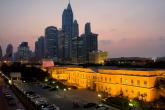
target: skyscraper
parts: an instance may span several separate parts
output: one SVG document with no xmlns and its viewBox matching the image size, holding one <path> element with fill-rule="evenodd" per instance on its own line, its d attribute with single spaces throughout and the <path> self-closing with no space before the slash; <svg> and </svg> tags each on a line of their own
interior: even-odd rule
<svg viewBox="0 0 165 110">
<path fill-rule="evenodd" d="M 45 31 L 45 45 L 46 49 L 45 47 L 46 51 L 45 49 L 46 53 L 46 57 L 49 58 L 54 59 L 52 60 L 57 60 L 58 54 L 58 32 L 57 28 L 53 26 L 50 26 L 46 28 Z"/>
<path fill-rule="evenodd" d="M 85 34 L 83 35 L 84 39 L 84 47 L 85 49 L 84 54 L 86 55 L 85 59 L 86 57 L 86 63 L 89 63 L 89 53 L 93 51 L 98 51 L 98 37 L 97 39 L 98 34 L 95 34 L 91 32 L 91 28 L 90 23 L 86 23 L 85 26 Z"/>
<path fill-rule="evenodd" d="M 0 62 L 2 59 L 2 55 L 3 57 L 2 53 L 2 49 L 0 45 Z"/>
<path fill-rule="evenodd" d="M 78 37 L 79 35 L 79 25 L 77 21 L 78 20 L 74 20 L 73 27 L 73 37 Z"/>
<path fill-rule="evenodd" d="M 89 22 L 85 24 L 85 34 L 88 35 L 86 34 L 91 34 L 91 26 Z"/>
<path fill-rule="evenodd" d="M 62 16 L 62 29 L 65 33 L 66 37 L 65 35 L 66 39 L 65 37 L 65 42 L 67 42 L 66 48 L 65 49 L 65 53 L 64 53 L 67 60 L 70 60 L 71 56 L 71 48 L 72 44 L 73 32 L 73 13 L 70 2 L 69 3 L 66 9 L 64 9 Z"/>
<path fill-rule="evenodd" d="M 45 51 L 45 41 L 43 36 L 42 36 L 37 39 L 39 40 L 35 42 L 35 55 L 38 60 L 40 60 L 44 57 Z"/>
<path fill-rule="evenodd" d="M 62 29 L 68 34 L 69 34 L 70 37 L 72 37 L 73 21 L 73 13 L 70 3 L 69 3 L 66 9 L 64 9 L 62 17 Z"/>
<path fill-rule="evenodd" d="M 28 61 L 30 57 L 31 52 L 30 51 L 28 44 L 28 42 L 22 42 L 19 46 L 16 54 L 15 55 L 17 56 L 17 60 L 22 61 Z"/>
<path fill-rule="evenodd" d="M 6 59 L 4 60 L 12 60 L 13 51 L 13 47 L 12 44 L 8 44 L 7 48 L 6 49 L 6 53 L 4 58 Z"/>
<path fill-rule="evenodd" d="M 78 61 L 78 53 L 79 39 L 79 26 L 76 19 L 75 21 L 74 19 L 73 28 L 73 34 L 71 48 L 71 53 L 72 63 L 77 63 Z"/>
</svg>

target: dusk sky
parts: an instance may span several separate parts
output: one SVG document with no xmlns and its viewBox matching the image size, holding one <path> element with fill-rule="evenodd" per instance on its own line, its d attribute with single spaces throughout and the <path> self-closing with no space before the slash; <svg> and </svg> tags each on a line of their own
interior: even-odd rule
<svg viewBox="0 0 165 110">
<path fill-rule="evenodd" d="M 81 35 L 84 31 L 84 26 L 86 22 L 91 22 L 92 32 L 99 34 L 99 49 L 104 50 L 109 52 L 109 57 L 123 57 L 121 56 L 129 57 L 133 56 L 142 57 L 154 57 L 165 56 L 165 0 L 71 0 L 71 3 L 74 14 L 74 18 L 78 21 L 80 28 Z M 44 29 L 48 26 L 52 25 L 58 27 L 56 28 L 61 28 L 62 22 L 62 14 L 63 10 L 67 7 L 68 0 L 0 0 L 0 44 L 4 51 L 6 48 L 7 44 L 11 43 L 14 47 L 15 52 L 20 42 L 25 41 L 29 42 L 30 48 L 34 51 L 34 43 L 40 35 L 44 35 Z"/>
</svg>

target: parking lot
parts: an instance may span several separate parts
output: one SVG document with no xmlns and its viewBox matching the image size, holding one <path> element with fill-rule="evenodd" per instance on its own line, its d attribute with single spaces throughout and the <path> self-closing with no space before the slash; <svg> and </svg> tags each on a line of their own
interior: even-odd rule
<svg viewBox="0 0 165 110">
<path fill-rule="evenodd" d="M 94 108 L 88 108 L 89 104 L 91 106 L 95 106 L 91 104 L 99 104 L 99 99 L 96 92 L 86 90 L 82 89 L 70 89 L 72 88 L 56 89 L 59 87 L 53 88 L 52 88 L 48 86 L 43 86 L 46 84 L 42 83 L 21 83 L 16 85 L 21 89 L 34 91 L 34 92 L 43 97 L 44 97 L 47 102 L 52 105 L 53 104 L 54 104 L 62 110 L 108 110 L 110 109 L 97 109 L 93 107 Z M 110 110 L 116 110 L 116 109 L 109 107 L 111 108 Z M 85 107 L 84 109 L 84 105 L 87 105 L 86 109 Z"/>
</svg>

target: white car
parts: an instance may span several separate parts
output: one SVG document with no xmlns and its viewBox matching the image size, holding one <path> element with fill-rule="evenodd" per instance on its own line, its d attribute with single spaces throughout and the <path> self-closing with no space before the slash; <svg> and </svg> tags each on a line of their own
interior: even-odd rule
<svg viewBox="0 0 165 110">
<path fill-rule="evenodd" d="M 41 109 L 43 110 L 60 110 L 60 108 L 54 104 L 49 106 L 48 106 L 44 108 Z"/>
</svg>

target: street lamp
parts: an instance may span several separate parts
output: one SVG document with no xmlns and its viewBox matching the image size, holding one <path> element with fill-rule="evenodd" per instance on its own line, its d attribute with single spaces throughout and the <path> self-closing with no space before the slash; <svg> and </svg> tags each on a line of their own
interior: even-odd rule
<svg viewBox="0 0 165 110">
<path fill-rule="evenodd" d="M 45 82 L 48 82 L 48 78 L 45 78 Z"/>
<path fill-rule="evenodd" d="M 54 81 L 51 83 L 55 84 L 55 81 Z"/>
<path fill-rule="evenodd" d="M 10 80 L 8 80 L 8 82 L 11 86 L 12 85 L 12 81 Z"/>
<path fill-rule="evenodd" d="M 98 94 L 99 102 L 100 103 L 101 103 L 101 99 L 102 95 L 100 94 Z"/>
<path fill-rule="evenodd" d="M 56 86 L 57 90 L 59 87 L 60 86 Z"/>
<path fill-rule="evenodd" d="M 101 98 L 102 97 L 101 94 L 98 94 L 98 97 Z"/>
<path fill-rule="evenodd" d="M 64 89 L 64 93 L 66 91 L 65 87 Z"/>
</svg>

